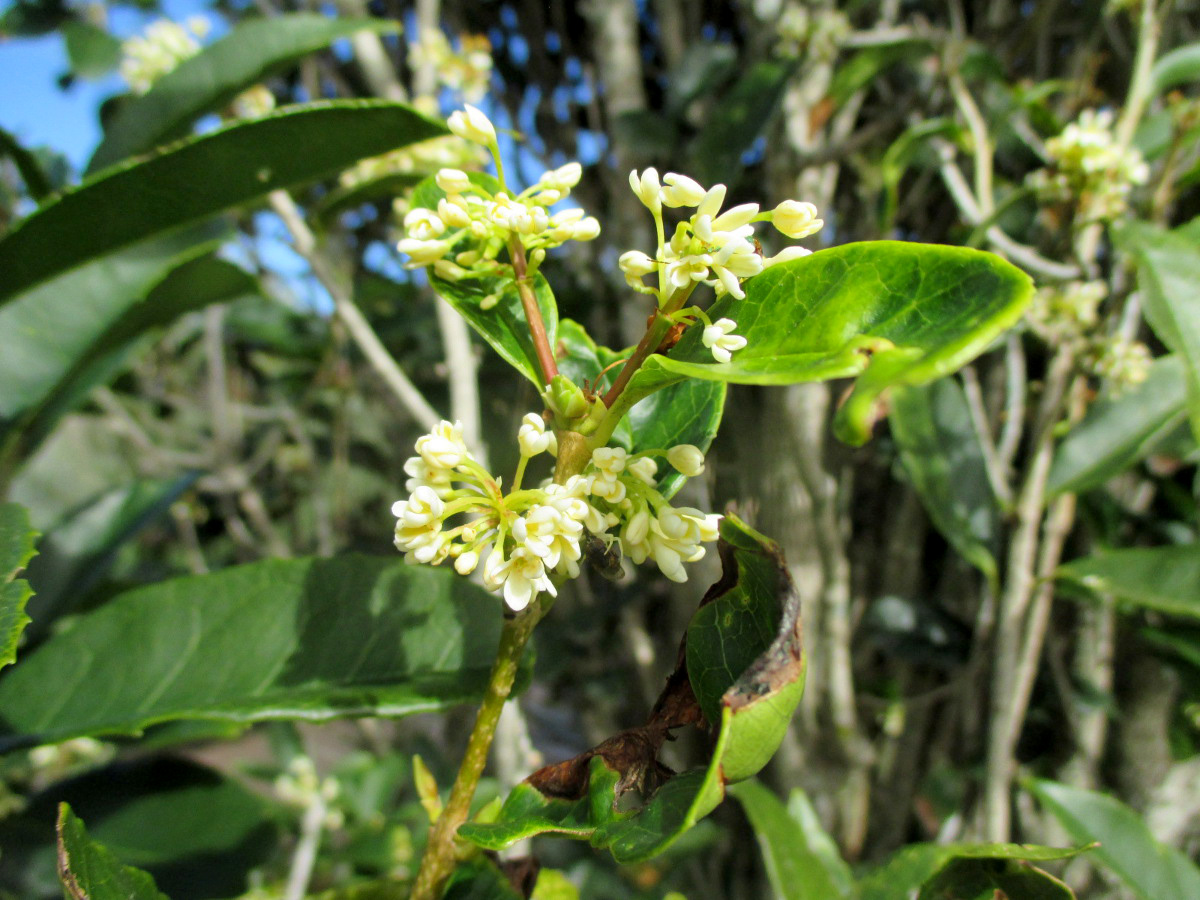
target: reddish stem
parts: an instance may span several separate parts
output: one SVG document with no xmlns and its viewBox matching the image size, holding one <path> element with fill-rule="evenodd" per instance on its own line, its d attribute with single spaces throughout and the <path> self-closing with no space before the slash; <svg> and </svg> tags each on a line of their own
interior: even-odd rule
<svg viewBox="0 0 1200 900">
<path fill-rule="evenodd" d="M 548 385 L 558 372 L 553 350 L 550 345 L 541 312 L 527 272 L 527 263 L 523 245 L 518 238 L 514 237 L 509 242 L 509 253 L 513 268 L 516 286 L 520 297 L 543 378 L 543 385 Z"/>
</svg>

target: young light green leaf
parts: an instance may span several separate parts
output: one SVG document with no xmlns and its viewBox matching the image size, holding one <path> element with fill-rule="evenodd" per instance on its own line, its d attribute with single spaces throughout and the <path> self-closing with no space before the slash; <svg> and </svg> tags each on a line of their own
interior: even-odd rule
<svg viewBox="0 0 1200 900">
<path fill-rule="evenodd" d="M 376 100 L 337 100 L 289 107 L 251 122 L 238 122 L 170 146 L 143 160 L 101 172 L 41 207 L 0 240 L 0 270 L 7 274 L 0 288 L 0 303 L 9 302 L 20 293 L 52 277 L 154 235 L 257 200 L 269 191 L 319 179 L 364 158 L 445 133 L 445 126 L 402 104 Z"/>
<path fill-rule="evenodd" d="M 1156 841 L 1143 820 L 1136 812 L 1110 796 L 1037 778 L 1025 785 L 1074 839 L 1083 842 L 1099 841 L 1099 845 L 1093 852 L 1095 859 L 1106 866 L 1143 900 L 1192 900 L 1200 895 L 1200 869 L 1183 854 Z"/>
<path fill-rule="evenodd" d="M 31 620 L 24 610 L 32 592 L 27 581 L 16 577 L 35 554 L 35 540 L 38 534 L 31 527 L 27 510 L 16 503 L 2 503 L 0 507 L 0 668 L 15 662 L 18 643 L 22 633 Z"/>
<path fill-rule="evenodd" d="M 901 460 L 918 495 L 936 527 L 958 552 L 994 582 L 997 576 L 994 552 L 998 533 L 999 509 L 988 478 L 979 436 L 973 425 L 963 390 L 954 379 L 945 378 L 924 386 L 902 386 L 892 391 L 889 413 L 892 434 L 898 446 Z"/>
<path fill-rule="evenodd" d="M 726 384 L 689 379 L 646 397 L 633 407 L 614 435 L 614 441 L 632 452 L 654 449 L 668 449 L 679 444 L 691 444 L 706 453 L 716 435 L 724 409 Z M 601 370 L 628 356 L 596 345 L 580 324 L 564 319 L 559 326 L 557 346 L 560 370 L 581 387 L 586 381 L 598 394 L 606 391 L 620 367 L 613 367 L 602 377 Z M 682 487 L 687 478 L 659 457 L 656 487 L 669 499 Z"/>
<path fill-rule="evenodd" d="M 1077 493 L 1098 487 L 1147 456 L 1165 439 L 1173 433 L 1186 418 L 1186 366 L 1180 357 L 1173 355 L 1154 360 L 1146 381 L 1092 405 L 1083 420 L 1071 430 L 1056 451 L 1048 479 L 1048 491 L 1052 494 Z"/>
<path fill-rule="evenodd" d="M 710 318 L 731 317 L 748 343 L 729 363 L 717 363 L 701 339 L 703 328 L 692 326 L 668 354 L 652 354 L 631 380 L 621 401 L 625 405 L 687 377 L 751 384 L 783 384 L 858 376 L 854 389 L 838 411 L 834 431 L 846 442 L 859 445 L 868 439 L 881 393 L 896 385 L 925 383 L 953 372 L 984 351 L 999 334 L 1016 322 L 1032 297 L 1032 283 L 1026 274 L 992 254 L 964 248 L 881 241 L 844 245 L 772 267 L 747 282 L 743 301 L 723 296 L 709 311 Z"/>
<path fill-rule="evenodd" d="M 365 29 L 382 34 L 399 32 L 399 21 L 359 18 L 335 18 L 315 13 L 295 13 L 240 22 L 227 34 L 158 79 L 147 93 L 122 104 L 106 127 L 104 138 L 87 167 L 90 175 L 125 158 L 145 152 L 177 136 L 203 114 L 220 111 L 242 91 L 295 63 L 297 59 Z"/>
<path fill-rule="evenodd" d="M 1013 861 L 1036 862 L 1070 858 L 1090 849 L 1088 845 L 1072 848 L 1053 848 L 1035 845 L 1013 844 L 913 844 L 899 851 L 882 866 L 873 870 L 859 882 L 856 900 L 890 900 L 905 896 L 936 878 L 939 872 L 959 860 L 993 861 L 999 863 Z M 946 895 L 930 895 L 923 892 L 919 896 L 925 900 Z M 971 900 L 976 900 L 976 895 L 970 893 Z M 1049 894 L 1056 899 L 1062 895 Z M 986 900 L 993 900 L 990 893 Z"/>
<path fill-rule="evenodd" d="M 0 309 L 0 333 L 7 335 L 5 353 L 0 356 L 0 436 L 20 441 L 19 455 L 26 455 L 70 406 L 113 372 L 112 354 L 138 334 L 119 324 L 128 316 L 133 322 L 158 312 L 142 302 L 153 286 L 178 265 L 213 248 L 224 231 L 213 223 L 150 239 L 66 273 L 24 293 Z M 123 334 L 123 341 L 106 338 L 114 329 Z"/>
<path fill-rule="evenodd" d="M 731 515 L 722 519 L 720 551 L 724 570 L 721 581 L 707 595 L 688 630 L 680 665 L 670 678 L 646 725 L 624 731 L 582 755 L 538 771 L 511 792 L 494 824 L 470 823 L 459 828 L 459 836 L 495 851 L 542 832 L 589 840 L 595 847 L 608 849 L 620 864 L 644 861 L 666 850 L 722 801 L 728 784 L 754 777 L 779 747 L 803 691 L 804 677 L 799 600 L 776 545 Z M 669 777 L 640 809 L 626 813 L 617 810 L 619 797 L 635 786 L 653 787 L 667 774 L 656 756 L 671 729 L 708 722 L 718 734 L 709 765 Z"/>
<path fill-rule="evenodd" d="M 807 836 L 799 823 L 789 816 L 787 809 L 772 792 L 756 780 L 751 779 L 730 787 L 730 792 L 742 805 L 753 828 L 762 853 L 768 877 L 777 900 L 833 900 L 850 897 L 850 885 L 835 880 L 820 857 L 811 850 Z"/>
<path fill-rule="evenodd" d="M 166 896 L 160 893 L 150 875 L 133 867 L 123 865 L 112 852 L 102 845 L 90 840 L 82 822 L 74 816 L 67 804 L 62 803 L 57 828 L 58 840 L 58 872 L 68 900 L 169 900 Z"/>
<path fill-rule="evenodd" d="M 1100 593 L 1110 594 L 1120 601 L 1164 613 L 1192 618 L 1200 618 L 1200 543 L 1174 546 L 1119 549 L 1076 560 L 1059 567 L 1056 577 Z"/>
<path fill-rule="evenodd" d="M 286 718 L 316 721 L 363 715 L 400 716 L 475 701 L 483 694 L 501 625 L 501 602 L 448 570 L 409 566 L 400 560 L 349 555 L 332 559 L 271 560 L 232 568 L 207 575 L 173 579 L 128 592 L 70 623 L 15 666 L 0 683 L 1 749 L 91 735 L 134 733 L 161 721 L 195 719 L 244 722 Z"/>
<path fill-rule="evenodd" d="M 1188 412 L 1193 432 L 1200 438 L 1200 294 L 1195 289 L 1200 280 L 1200 241 L 1186 234 L 1166 231 L 1145 223 L 1131 223 L 1118 231 L 1118 240 L 1137 260 L 1140 286 L 1144 297 L 1146 317 L 1157 335 L 1185 364 Z"/>
<path fill-rule="evenodd" d="M 1159 94 L 1183 84 L 1200 79 L 1200 43 L 1193 43 L 1178 47 L 1162 55 L 1153 65 L 1151 76 L 1154 94 Z"/>
</svg>

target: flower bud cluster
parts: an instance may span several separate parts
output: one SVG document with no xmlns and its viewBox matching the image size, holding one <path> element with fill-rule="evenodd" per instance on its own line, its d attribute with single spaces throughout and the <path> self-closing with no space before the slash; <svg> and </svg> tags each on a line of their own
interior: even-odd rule
<svg viewBox="0 0 1200 900">
<path fill-rule="evenodd" d="M 454 49 L 442 30 L 424 31 L 421 40 L 410 45 L 412 66 L 415 71 L 428 65 L 433 67 L 440 85 L 458 93 L 469 102 L 478 102 L 487 92 L 493 65 L 491 44 L 485 34 L 465 34 L 458 37 L 458 50 Z"/>
<path fill-rule="evenodd" d="M 852 29 L 848 18 L 840 11 L 810 8 L 808 4 L 792 0 L 782 3 L 778 0 L 758 0 L 753 7 L 759 18 L 766 20 L 774 19 L 775 32 L 777 36 L 776 51 L 780 56 L 792 59 L 805 57 L 811 61 L 832 61 L 836 56 L 844 40 Z"/>
<path fill-rule="evenodd" d="M 320 779 L 311 758 L 307 756 L 297 756 L 289 764 L 286 770 L 274 780 L 275 792 L 283 803 L 300 810 L 306 810 L 319 803 L 327 809 L 321 825 L 330 830 L 341 828 L 344 823 L 344 814 L 339 810 L 329 806 L 339 798 L 341 792 L 338 780 L 331 776 Z"/>
<path fill-rule="evenodd" d="M 1118 392 L 1125 388 L 1140 384 L 1145 381 L 1149 374 L 1149 369 L 1153 360 L 1149 348 L 1142 342 L 1111 335 L 1099 338 L 1091 345 L 1089 357 L 1092 373 L 1097 377 L 1108 380 Z"/>
<path fill-rule="evenodd" d="M 517 438 L 522 458 L 515 485 L 505 494 L 500 479 L 487 472 L 465 447 L 459 423 L 443 422 L 416 442 L 417 455 L 405 462 L 409 497 L 394 504 L 391 512 L 396 516 L 395 543 L 409 562 L 436 565 L 451 559 L 457 572 L 465 576 L 480 567 L 484 587 L 501 594 L 511 609 L 523 609 L 541 592 L 558 593 L 552 577 L 578 577 L 584 531 L 621 547 L 636 563 L 651 557 L 669 579 L 687 580 L 683 564 L 703 557 L 701 542 L 715 540 L 718 517 L 690 509 L 673 509 L 653 484 L 658 465 L 647 455 L 630 456 L 621 448 L 595 449 L 584 471 L 560 484 L 548 483 L 522 490 L 519 484 L 527 461 L 536 454 L 557 452 L 555 437 L 538 414 L 525 416 Z M 669 462 L 687 476 L 703 472 L 703 456 L 697 447 L 682 445 L 665 452 Z"/>
<path fill-rule="evenodd" d="M 1151 356 L 1149 350 L 1143 343 L 1104 333 L 1099 327 L 1101 320 L 1099 308 L 1108 295 L 1107 285 L 1102 281 L 1074 281 L 1059 286 L 1042 288 L 1036 294 L 1027 314 L 1031 327 L 1046 342 L 1055 346 L 1071 346 L 1080 362 L 1097 377 L 1108 380 L 1116 389 L 1140 383 L 1147 377 Z"/>
<path fill-rule="evenodd" d="M 119 65 L 119 72 L 134 93 L 140 95 L 146 93 L 157 80 L 187 59 L 197 54 L 201 48 L 198 39 L 205 37 L 209 30 L 209 23 L 202 17 L 191 17 L 183 24 L 166 19 L 160 19 L 150 24 L 142 35 L 133 36 L 122 43 L 121 49 L 123 57 Z"/>
<path fill-rule="evenodd" d="M 1046 152 L 1053 164 L 1048 168 L 1039 170 L 1030 176 L 1030 182 L 1045 202 L 1077 202 L 1084 221 L 1110 221 L 1120 216 L 1127 208 L 1129 195 L 1133 186 L 1146 183 L 1150 170 L 1137 147 L 1121 147 L 1113 130 L 1112 110 L 1084 110 L 1077 121 L 1066 126 L 1062 133 L 1046 142 Z"/>
</svg>

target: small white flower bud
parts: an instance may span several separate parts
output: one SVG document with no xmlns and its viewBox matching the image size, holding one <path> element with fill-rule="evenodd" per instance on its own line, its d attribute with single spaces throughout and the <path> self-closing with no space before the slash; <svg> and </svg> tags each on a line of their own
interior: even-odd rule
<svg viewBox="0 0 1200 900">
<path fill-rule="evenodd" d="M 622 254 L 618 260 L 618 265 L 627 276 L 642 277 L 655 271 L 657 267 L 656 261 L 642 251 L 636 250 L 631 250 Z"/>
<path fill-rule="evenodd" d="M 465 202 L 460 196 L 453 199 L 443 197 L 438 204 L 438 216 L 446 224 L 452 227 L 461 228 L 471 225 L 471 217 Z"/>
<path fill-rule="evenodd" d="M 457 264 L 446 259 L 439 259 L 433 263 L 433 269 L 435 274 L 439 277 L 447 281 L 457 282 L 469 276 L 469 272 Z"/>
<path fill-rule="evenodd" d="M 577 162 L 571 162 L 544 175 L 541 181 L 547 188 L 565 193 L 578 184 L 582 175 L 582 165 Z"/>
<path fill-rule="evenodd" d="M 648 485 L 654 485 L 658 467 L 656 462 L 651 457 L 639 457 L 627 464 L 627 471 Z"/>
<path fill-rule="evenodd" d="M 695 445 L 684 444 L 671 447 L 667 452 L 667 460 L 673 467 L 687 477 L 695 477 L 703 473 L 705 468 L 704 461 L 704 455 Z"/>
<path fill-rule="evenodd" d="M 660 213 L 662 208 L 662 202 L 660 194 L 661 185 L 657 170 L 652 167 L 644 170 L 639 177 L 636 170 L 631 171 L 629 179 L 631 188 L 645 206 L 656 214 Z"/>
<path fill-rule="evenodd" d="M 774 256 L 763 259 L 764 268 L 766 268 L 806 256 L 811 255 L 812 251 L 802 247 L 796 246 L 791 246 L 784 249 Z"/>
<path fill-rule="evenodd" d="M 496 143 L 496 134 L 494 126 L 485 114 L 476 107 L 466 103 L 463 110 L 454 112 L 447 120 L 447 124 L 453 134 L 465 139 L 489 147 Z"/>
<path fill-rule="evenodd" d="M 573 239 L 581 241 L 587 241 L 595 239 L 600 233 L 600 225 L 597 219 L 589 216 L 585 218 L 575 225 L 573 229 Z"/>
<path fill-rule="evenodd" d="M 791 238 L 798 239 L 814 234 L 822 228 L 824 223 L 822 219 L 817 218 L 818 210 L 812 203 L 792 200 L 785 200 L 776 207 L 772 215 L 772 222 L 779 231 Z"/>
<path fill-rule="evenodd" d="M 749 203 L 736 206 L 718 216 L 712 220 L 712 228 L 716 231 L 731 231 L 749 223 L 759 213 L 759 205 L 755 203 Z"/>
<path fill-rule="evenodd" d="M 435 179 L 437 186 L 448 194 L 456 194 L 461 193 L 469 189 L 471 185 L 470 179 L 465 172 L 457 169 L 446 168 L 436 172 Z"/>
<path fill-rule="evenodd" d="M 454 565 L 455 570 L 461 575 L 465 576 L 471 574 L 477 566 L 479 561 L 479 553 L 473 550 L 470 550 L 460 554 L 455 560 Z"/>
<path fill-rule="evenodd" d="M 397 243 L 398 250 L 411 258 L 405 265 L 409 268 L 413 268 L 430 265 L 436 261 L 446 256 L 450 249 L 450 241 L 442 240 L 419 240 L 411 238 L 406 238 Z"/>
<path fill-rule="evenodd" d="M 706 191 L 699 183 L 687 176 L 676 173 L 667 173 L 662 179 L 667 185 L 660 190 L 660 196 L 663 204 L 670 207 L 698 206 L 706 195 Z"/>
</svg>

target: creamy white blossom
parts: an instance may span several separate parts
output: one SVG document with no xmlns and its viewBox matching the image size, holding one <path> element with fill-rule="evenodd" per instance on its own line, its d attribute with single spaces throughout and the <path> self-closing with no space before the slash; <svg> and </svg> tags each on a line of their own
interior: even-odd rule
<svg viewBox="0 0 1200 900">
<path fill-rule="evenodd" d="M 702 336 L 702 343 L 711 349 L 714 359 L 721 364 L 730 362 L 732 353 L 743 348 L 747 345 L 747 339 L 732 333 L 737 323 L 729 318 L 721 318 L 704 329 Z"/>
<path fill-rule="evenodd" d="M 703 452 L 693 444 L 682 444 L 671 447 L 666 454 L 668 462 L 679 472 L 688 477 L 696 477 L 704 472 L 705 466 Z"/>
<path fill-rule="evenodd" d="M 494 145 L 496 141 L 496 131 L 490 119 L 478 108 L 470 104 L 465 104 L 464 109 L 452 113 L 446 123 L 453 134 L 482 145 L 489 146 Z"/>
<path fill-rule="evenodd" d="M 823 227 L 824 223 L 818 216 L 818 209 L 811 203 L 792 200 L 784 200 L 772 212 L 772 224 L 783 234 L 794 239 L 800 239 L 816 233 Z"/>
<path fill-rule="evenodd" d="M 521 454 L 527 457 L 531 457 L 547 451 L 552 455 L 557 455 L 557 443 L 553 430 L 547 431 L 543 417 L 534 413 L 524 415 L 523 423 L 518 432 L 518 442 Z"/>
<path fill-rule="evenodd" d="M 639 175 L 636 170 L 631 171 L 629 178 L 631 188 L 645 206 L 657 216 L 662 211 L 661 183 L 656 168 L 651 167 L 646 169 Z"/>
</svg>

